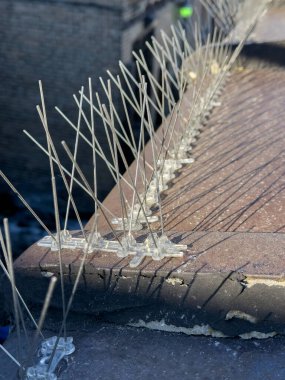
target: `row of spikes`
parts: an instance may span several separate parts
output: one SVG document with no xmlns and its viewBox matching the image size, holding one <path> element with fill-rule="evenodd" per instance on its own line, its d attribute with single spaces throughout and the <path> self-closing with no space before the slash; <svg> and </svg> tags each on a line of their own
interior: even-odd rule
<svg viewBox="0 0 285 380">
<path fill-rule="evenodd" d="M 159 66 L 162 74 L 161 81 L 157 80 L 148 67 L 142 51 L 133 53 L 136 60 L 138 80 L 122 62 L 119 63 L 121 76 L 115 76 L 108 71 L 109 79 L 106 83 L 100 78 L 107 102 L 103 104 L 98 93 L 94 102 L 91 78 L 89 82 L 88 96 L 82 87 L 78 97 L 74 97 L 79 110 L 77 126 L 60 110 L 56 108 L 76 133 L 75 145 L 72 152 L 65 141 L 61 143 L 72 163 L 70 182 L 67 188 L 68 198 L 66 215 L 68 217 L 70 204 L 75 205 L 72 193 L 73 184 L 78 183 L 94 199 L 94 215 L 90 233 L 87 238 L 80 219 L 83 242 L 73 239 L 67 231 L 67 217 L 65 219 L 64 229 L 51 244 L 53 249 L 57 250 L 59 244 L 67 248 L 75 247 L 93 251 L 97 249 L 105 250 L 107 244 L 110 251 L 116 251 L 121 258 L 130 254 L 136 255 L 130 264 L 137 267 L 146 255 L 158 260 L 168 256 L 174 257 L 181 256 L 185 246 L 176 246 L 165 236 L 161 196 L 168 187 L 176 172 L 183 165 L 191 163 L 190 151 L 201 126 L 214 106 L 225 80 L 241 46 L 232 54 L 228 45 L 223 43 L 223 33 L 215 29 L 212 35 L 204 43 L 199 29 L 196 24 L 193 30 L 195 45 L 190 47 L 184 29 L 180 25 L 176 28 L 172 27 L 172 35 L 161 32 L 161 44 L 154 36 L 151 42 L 147 42 L 147 47 Z M 96 157 L 102 158 L 116 183 L 120 205 L 120 215 L 115 215 L 98 200 L 97 191 L 97 173 L 94 169 L 94 185 L 92 189 L 77 162 L 79 140 L 83 141 L 92 148 L 93 166 L 96 170 Z M 51 172 L 53 173 L 53 160 L 57 163 L 63 177 L 66 170 L 59 161 L 47 125 L 42 88 L 40 84 L 42 108 L 38 107 L 38 111 L 47 135 L 48 149 L 44 150 L 50 157 Z M 94 111 L 100 116 L 108 142 L 111 159 L 108 159 L 96 136 L 94 121 Z M 116 244 L 112 244 L 102 238 L 98 230 L 99 213 L 113 234 Z M 138 114 L 140 121 L 139 141 L 136 145 L 129 113 L 132 111 Z M 148 232 L 148 238 L 141 244 L 136 242 L 133 233 L 143 228 Z M 127 145 L 134 158 L 134 164 L 130 169 L 121 142 Z M 114 101 L 114 88 L 118 89 L 126 123 Z M 162 120 L 161 126 L 156 133 L 152 116 L 154 112 L 158 113 Z M 83 120 L 91 133 L 89 139 L 82 131 L 81 124 Z M 83 108 L 83 100 L 90 108 L 90 120 Z M 119 169 L 119 161 L 122 161 L 126 172 L 122 175 Z M 32 136 L 24 131 L 43 151 L 44 149 Z M 158 215 L 152 215 L 153 206 L 158 207 Z M 150 225 L 159 222 L 158 232 Z M 149 140 L 146 147 L 146 136 Z M 186 90 L 189 96 L 184 96 Z"/>
<path fill-rule="evenodd" d="M 100 78 L 103 91 L 107 100 L 106 105 L 102 102 L 98 92 L 94 93 L 90 77 L 87 93 L 82 86 L 78 96 L 73 95 L 78 109 L 77 123 L 73 123 L 57 106 L 56 110 L 76 133 L 73 151 L 64 140 L 62 145 L 72 164 L 71 170 L 66 169 L 61 162 L 49 130 L 42 84 L 40 83 L 41 106 L 36 106 L 46 135 L 47 147 L 44 146 L 24 129 L 24 133 L 49 157 L 55 216 L 56 234 L 52 233 L 2 172 L 0 174 L 48 233 L 50 244 L 56 251 L 61 246 L 71 248 L 82 248 L 88 252 L 109 247 L 110 243 L 102 238 L 98 230 L 98 221 L 104 219 L 105 223 L 112 232 L 115 242 L 110 249 L 120 256 L 136 255 L 130 266 L 137 266 L 146 255 L 158 260 L 168 256 L 181 256 L 187 247 L 183 246 L 176 247 L 165 235 L 161 197 L 162 192 L 166 190 L 178 169 L 183 165 L 191 162 L 191 147 L 197 136 L 201 127 L 215 105 L 231 68 L 237 57 L 259 14 L 264 10 L 260 6 L 260 11 L 255 14 L 254 19 L 236 49 L 232 52 L 229 45 L 224 42 L 224 32 L 215 28 L 212 34 L 203 42 L 201 29 L 196 23 L 193 27 L 194 45 L 189 44 L 185 31 L 180 25 L 171 27 L 171 37 L 162 31 L 160 41 L 154 37 L 146 44 L 149 52 L 160 67 L 161 80 L 157 80 L 149 68 L 143 51 L 133 52 L 136 61 L 137 75 L 133 75 L 123 62 L 119 62 L 120 75 L 115 76 L 108 70 L 109 79 L 105 82 Z M 98 156 L 104 161 L 117 186 L 121 210 L 119 215 L 115 215 L 98 199 L 97 172 L 97 162 Z M 94 200 L 94 218 L 88 234 L 85 230 L 73 196 L 73 189 L 76 184 L 80 187 Z M 93 184 L 89 184 L 77 161 L 78 149 L 80 140 L 89 146 L 92 152 Z M 68 195 L 67 206 L 62 230 L 60 221 L 54 166 L 58 167 Z M 67 228 L 71 206 L 76 215 L 82 235 L 83 243 L 74 241 Z M 95 122 L 95 114 L 100 117 L 109 147 L 110 159 L 98 140 Z M 137 114 L 140 120 L 140 135 L 136 144 L 129 112 Z M 143 227 L 149 234 L 144 244 L 138 244 L 132 234 Z M 128 147 L 135 161 L 134 170 L 130 170 L 122 144 Z M 154 112 L 160 115 L 163 123 L 156 133 L 152 116 Z M 86 136 L 82 131 L 82 122 L 87 126 L 91 136 Z M 115 89 L 119 95 L 119 108 L 113 100 Z M 123 176 L 119 169 L 120 160 L 123 164 L 126 172 Z M 150 224 L 159 222 L 159 227 L 155 232 Z M 154 216 L 151 209 L 155 205 L 159 212 Z M 88 114 L 83 108 L 84 101 L 88 107 Z M 146 149 L 146 138 L 150 140 Z"/>
</svg>

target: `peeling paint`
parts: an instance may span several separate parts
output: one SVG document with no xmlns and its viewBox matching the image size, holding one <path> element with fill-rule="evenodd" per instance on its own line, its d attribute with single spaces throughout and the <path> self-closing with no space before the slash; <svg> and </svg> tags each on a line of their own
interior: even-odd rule
<svg viewBox="0 0 285 380">
<path fill-rule="evenodd" d="M 285 287 L 285 280 L 284 278 L 276 279 L 261 278 L 251 277 L 246 277 L 243 281 L 245 286 L 248 288 L 250 288 L 256 285 L 263 285 L 271 287 L 272 286 L 281 287 Z"/>
<path fill-rule="evenodd" d="M 239 337 L 246 340 L 255 338 L 256 339 L 265 339 L 276 336 L 277 334 L 277 332 L 274 332 L 264 333 L 256 331 L 252 331 L 252 332 L 241 334 L 240 333 Z"/>
<path fill-rule="evenodd" d="M 198 335 L 211 336 L 217 338 L 230 338 L 222 332 L 214 329 L 208 324 L 196 325 L 192 327 L 181 327 L 169 324 L 166 324 L 164 319 L 163 319 L 159 321 L 153 321 L 147 322 L 140 320 L 136 323 L 128 323 L 129 326 L 133 327 L 146 328 L 154 330 L 165 331 L 170 332 L 183 333 L 187 335 Z M 242 339 L 246 340 L 255 338 L 256 339 L 265 339 L 276 336 L 278 332 L 272 332 L 266 333 L 255 331 L 250 332 L 238 335 Z"/>
<path fill-rule="evenodd" d="M 174 325 L 166 324 L 164 319 L 158 321 L 144 322 L 146 321 L 140 320 L 136 323 L 129 323 L 130 326 L 137 327 L 143 327 L 151 329 L 156 330 L 171 332 L 176 332 L 183 333 L 189 335 L 201 335 L 217 337 L 217 338 L 222 337 L 227 337 L 222 332 L 214 330 L 208 325 L 195 325 L 192 327 L 186 328 L 188 327 L 179 327 Z"/>
<path fill-rule="evenodd" d="M 227 314 L 225 318 L 225 320 L 230 320 L 234 318 L 241 319 L 248 321 L 251 323 L 255 324 L 258 321 L 256 317 L 253 316 L 242 311 L 236 310 L 230 310 Z"/>
<path fill-rule="evenodd" d="M 165 282 L 170 284 L 173 285 L 183 285 L 184 283 L 184 281 L 182 279 L 173 277 L 171 278 L 167 278 L 165 281 Z"/>
</svg>

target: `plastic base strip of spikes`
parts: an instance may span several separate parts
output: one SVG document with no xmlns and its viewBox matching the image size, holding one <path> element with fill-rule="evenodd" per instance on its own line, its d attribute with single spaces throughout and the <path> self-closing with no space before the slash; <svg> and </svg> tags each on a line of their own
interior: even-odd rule
<svg viewBox="0 0 285 380">
<path fill-rule="evenodd" d="M 149 183 L 147 192 L 145 196 L 142 195 L 142 199 L 144 199 L 144 212 L 142 212 L 141 207 L 138 203 L 134 205 L 132 216 L 132 220 L 131 231 L 137 231 L 141 230 L 146 223 L 145 216 L 146 215 L 148 223 L 154 223 L 159 220 L 158 216 L 152 214 L 152 210 L 149 208 L 156 205 L 158 201 L 157 192 L 157 182 L 155 178 Z M 169 182 L 175 178 L 175 172 L 180 169 L 185 165 L 190 164 L 194 162 L 193 158 L 186 157 L 185 149 L 184 154 L 180 153 L 178 158 L 172 158 L 166 159 L 163 161 L 159 159 L 158 164 L 159 187 L 160 193 L 167 190 Z M 129 221 L 131 217 L 131 212 L 127 218 L 123 218 L 117 217 L 112 219 L 111 222 L 115 229 L 120 231 L 124 230 L 124 225 L 129 227 Z M 173 151 L 173 157 L 174 157 L 175 153 Z M 172 153 L 170 152 L 170 157 Z M 162 167 L 160 170 L 160 165 Z"/>
<path fill-rule="evenodd" d="M 72 235 L 66 231 L 62 231 L 60 244 L 62 249 L 81 249 L 85 252 L 87 248 L 89 253 L 99 250 L 105 252 L 116 253 L 118 257 L 135 256 L 130 262 L 130 267 L 137 267 L 143 261 L 145 257 L 150 257 L 154 260 L 159 261 L 166 257 L 172 258 L 177 257 L 183 257 L 184 253 L 187 249 L 187 245 L 177 244 L 173 243 L 166 235 L 159 236 L 155 233 L 151 236 L 147 237 L 144 242 L 137 242 L 131 234 L 128 234 L 122 238 L 121 243 L 117 241 L 104 239 L 98 234 L 94 237 L 92 242 L 88 242 L 83 238 L 72 237 Z M 52 252 L 58 250 L 58 244 L 56 239 L 54 239 L 50 236 L 46 236 L 37 243 L 38 246 L 50 248 Z"/>
</svg>

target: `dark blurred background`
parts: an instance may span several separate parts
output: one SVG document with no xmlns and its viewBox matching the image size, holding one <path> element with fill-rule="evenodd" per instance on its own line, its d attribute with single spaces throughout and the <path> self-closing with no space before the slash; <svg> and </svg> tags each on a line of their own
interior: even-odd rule
<svg viewBox="0 0 285 380">
<path fill-rule="evenodd" d="M 64 139 L 73 147 L 75 133 L 55 110 L 53 106 L 58 106 L 76 125 L 78 110 L 72 95 L 77 94 L 83 84 L 87 91 L 88 77 L 92 77 L 94 91 L 102 92 L 98 77 L 107 78 L 105 73 L 108 68 L 113 74 L 118 74 L 118 61 L 122 60 L 133 73 L 135 69 L 135 63 L 132 56 L 132 50 L 145 49 L 145 42 L 154 34 L 158 39 L 160 28 L 168 32 L 171 24 L 179 19 L 185 24 L 191 16 L 183 17 L 180 11 L 182 6 L 193 6 L 196 12 L 202 12 L 196 1 L 142 0 L 0 0 L 0 168 L 6 175 L 39 215 L 50 229 L 54 230 L 54 217 L 48 158 L 21 131 L 26 128 L 34 137 L 45 145 L 45 135 L 35 107 L 40 103 L 38 84 L 39 78 L 43 82 L 49 127 L 62 161 L 67 167 L 71 166 L 60 146 L 60 141 Z M 9 217 L 12 233 L 15 256 L 45 233 L 4 182 L 0 179 L 0 218 Z M 102 201 L 114 184 L 102 161 L 98 162 L 100 177 L 98 181 L 99 197 Z M 79 154 L 79 163 L 87 177 L 91 179 L 92 171 L 92 151 L 80 141 Z M 74 190 L 80 213 L 85 222 L 92 214 L 92 203 L 80 190 Z M 67 195 L 62 182 L 58 181 L 60 207 L 64 214 Z M 102 145 L 107 147 L 102 127 L 96 119 L 97 135 Z M 160 79 L 158 67 L 148 54 L 148 63 L 154 75 Z M 134 131 L 138 130 L 137 121 L 134 115 L 130 114 Z M 71 220 L 70 229 L 76 228 L 76 223 Z M 113 102 L 117 102 L 115 94 Z M 156 124 L 161 121 L 157 117 Z"/>
</svg>

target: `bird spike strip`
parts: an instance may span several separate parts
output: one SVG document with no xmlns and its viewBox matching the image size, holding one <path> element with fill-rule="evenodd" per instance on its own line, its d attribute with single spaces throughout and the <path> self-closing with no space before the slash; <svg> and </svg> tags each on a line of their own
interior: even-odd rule
<svg viewBox="0 0 285 380">
<path fill-rule="evenodd" d="M 59 252 L 63 249 L 80 249 L 85 253 L 96 251 L 114 252 L 120 257 L 132 256 L 130 264 L 134 267 L 140 264 L 146 256 L 158 261 L 165 257 L 175 257 L 183 255 L 187 248 L 170 241 L 165 232 L 161 198 L 179 172 L 182 166 L 192 164 L 191 150 L 213 108 L 219 105 L 218 100 L 233 65 L 256 22 L 267 6 L 267 1 L 262 1 L 252 15 L 250 23 L 237 47 L 233 50 L 225 41 L 225 29 L 218 23 L 211 33 L 205 38 L 200 25 L 196 23 L 192 26 L 192 43 L 188 42 L 188 35 L 181 25 L 172 26 L 170 36 L 161 30 L 160 38 L 153 37 L 145 44 L 149 54 L 160 68 L 161 78 L 156 78 L 149 67 L 143 51 L 132 52 L 136 63 L 135 75 L 123 62 L 119 62 L 119 75 L 114 75 L 108 70 L 108 80 L 100 79 L 101 85 L 100 94 L 94 91 L 90 77 L 87 90 L 82 87 L 77 95 L 72 96 L 78 109 L 78 116 L 75 123 L 56 106 L 57 111 L 75 132 L 75 142 L 72 148 L 63 140 L 62 145 L 71 164 L 71 169 L 67 169 L 61 162 L 49 129 L 42 85 L 40 81 L 41 104 L 37 108 L 46 138 L 46 147 L 25 130 L 24 132 L 49 158 L 54 206 L 56 233 L 52 233 L 1 171 L 0 174 L 38 221 L 48 234 L 37 244 Z M 98 180 L 97 159 L 102 159 L 115 182 L 119 196 L 120 212 L 116 215 L 98 199 Z M 206 9 L 218 19 L 233 25 L 237 19 L 233 16 L 241 13 L 242 3 L 238 5 L 231 1 L 212 2 L 201 0 Z M 79 186 L 94 202 L 93 217 L 90 230 L 85 230 L 73 195 L 75 186 Z M 93 172 L 93 182 L 89 183 L 78 163 L 78 149 L 80 142 L 90 147 Z M 55 172 L 57 167 L 67 192 L 67 204 L 64 222 L 60 221 Z M 76 237 L 68 231 L 68 222 L 71 208 L 76 215 L 81 235 Z M 108 144 L 107 149 L 99 143 L 96 118 L 100 120 Z M 102 237 L 103 231 L 98 230 L 99 220 L 103 219 L 111 232 L 112 238 Z M 135 139 L 131 116 L 135 114 L 139 122 L 139 138 Z M 134 236 L 139 230 L 148 237 L 142 242 L 138 242 Z M 125 147 L 127 147 L 134 161 L 131 169 L 128 164 Z M 160 128 L 155 130 L 154 115 L 159 115 L 162 121 Z M 123 165 L 126 174 L 121 173 L 119 165 Z"/>
</svg>

